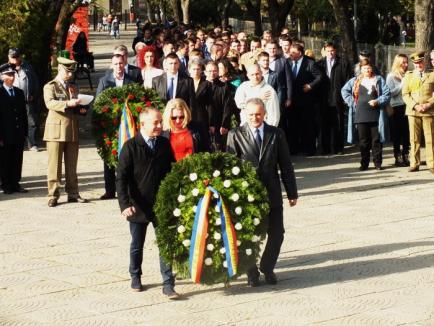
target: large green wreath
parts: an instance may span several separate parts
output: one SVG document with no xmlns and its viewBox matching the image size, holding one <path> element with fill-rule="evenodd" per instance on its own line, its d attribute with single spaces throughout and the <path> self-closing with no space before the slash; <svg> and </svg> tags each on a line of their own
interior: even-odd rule
<svg viewBox="0 0 434 326">
<path fill-rule="evenodd" d="M 92 122 L 95 139 L 98 153 L 107 165 L 113 167 L 117 167 L 118 157 L 118 132 L 120 120 L 124 103 L 128 100 L 129 107 L 135 120 L 137 128 L 139 127 L 138 118 L 140 113 L 144 107 L 155 107 L 162 111 L 164 110 L 164 104 L 161 100 L 156 92 L 152 89 L 144 89 L 142 85 L 136 84 L 129 84 L 124 86 L 109 88 L 100 93 L 96 99 L 93 107 Z"/>
<path fill-rule="evenodd" d="M 186 278 L 190 277 L 189 266 L 189 245 L 198 202 L 205 192 L 207 184 L 216 189 L 228 208 L 236 233 L 238 249 L 238 271 L 236 276 L 244 273 L 255 263 L 260 251 L 260 244 L 265 237 L 269 207 L 266 189 L 259 180 L 255 168 L 248 162 L 243 162 L 232 154 L 217 152 L 196 154 L 187 157 L 173 165 L 172 170 L 161 183 L 154 208 L 157 220 L 156 236 L 161 256 L 177 270 L 178 274 Z M 225 252 L 222 239 L 214 234 L 222 232 L 216 206 L 217 199 L 213 198 L 208 213 L 209 225 L 201 279 L 201 283 L 211 284 L 230 281 L 225 264 Z"/>
</svg>

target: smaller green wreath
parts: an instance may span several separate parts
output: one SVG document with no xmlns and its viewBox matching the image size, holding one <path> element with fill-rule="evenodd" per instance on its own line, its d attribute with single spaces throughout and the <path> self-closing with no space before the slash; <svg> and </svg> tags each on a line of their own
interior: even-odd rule
<svg viewBox="0 0 434 326">
<path fill-rule="evenodd" d="M 142 85 L 136 84 L 129 84 L 124 86 L 109 88 L 100 93 L 97 97 L 93 106 L 92 119 L 93 133 L 96 141 L 96 145 L 98 153 L 107 165 L 111 167 L 116 167 L 118 162 L 118 133 L 121 116 L 124 104 L 128 99 L 128 104 L 136 123 L 137 128 L 139 128 L 139 113 L 146 107 L 153 107 L 157 108 L 162 112 L 164 109 L 164 104 L 161 100 L 156 92 L 152 89 L 145 89 Z"/>
<path fill-rule="evenodd" d="M 191 277 L 189 269 L 189 248 L 195 216 L 199 199 L 203 196 L 207 187 L 211 186 L 219 193 L 230 213 L 232 223 L 236 231 L 238 255 L 238 273 L 231 278 L 228 274 L 225 258 L 225 250 L 223 241 L 219 235 L 221 231 L 221 222 L 216 198 L 213 197 L 208 213 L 208 234 L 206 241 L 204 260 L 200 282 L 205 284 L 226 283 L 247 271 L 256 261 L 259 255 L 261 243 L 265 238 L 268 221 L 269 208 L 267 191 L 258 178 L 255 168 L 248 162 L 243 162 L 232 154 L 218 152 L 214 153 L 200 153 L 189 156 L 173 165 L 171 172 L 166 176 L 160 186 L 154 208 L 157 220 L 156 235 L 161 257 L 168 263 L 172 265 L 179 275 L 185 278 Z"/>
</svg>

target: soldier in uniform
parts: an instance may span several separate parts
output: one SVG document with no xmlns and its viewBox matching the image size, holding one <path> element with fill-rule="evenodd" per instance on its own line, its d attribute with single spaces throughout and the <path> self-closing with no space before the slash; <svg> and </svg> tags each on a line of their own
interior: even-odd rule
<svg viewBox="0 0 434 326">
<path fill-rule="evenodd" d="M 409 172 L 415 172 L 419 170 L 420 162 L 420 150 L 422 134 L 422 129 L 424 133 L 426 153 L 426 163 L 431 173 L 434 173 L 434 149 L 433 144 L 434 122 L 434 73 L 430 70 L 426 69 L 426 65 L 424 61 L 424 52 L 416 52 L 410 55 L 410 59 L 413 63 L 415 68 L 412 72 L 407 72 L 403 79 L 402 95 L 406 106 L 406 114 L 409 120 L 410 140 L 411 149 L 410 150 L 410 165 Z"/>
<path fill-rule="evenodd" d="M 2 189 L 5 194 L 11 194 L 15 192 L 23 193 L 28 191 L 19 184 L 21 177 L 23 158 L 23 151 L 25 139 L 28 133 L 26 106 L 24 94 L 22 90 L 13 86 L 16 72 L 14 65 L 9 64 L 5 64 L 0 66 L 1 79 L 4 83 L 0 87 L 0 175 L 2 182 Z"/>
<path fill-rule="evenodd" d="M 78 190 L 77 168 L 78 152 L 79 147 L 78 138 L 78 114 L 86 114 L 86 109 L 80 106 L 80 101 L 77 97 L 78 91 L 76 87 L 71 82 L 76 66 L 76 61 L 60 57 L 58 59 L 58 73 L 56 77 L 45 85 L 43 91 L 45 104 L 49 111 L 46 122 L 44 135 L 44 139 L 47 143 L 48 161 L 48 170 L 47 174 L 48 190 L 48 207 L 56 207 L 59 197 L 59 184 L 61 180 L 62 168 L 62 158 L 64 159 L 66 183 L 65 190 L 68 196 L 68 202 L 75 202 L 84 203 L 88 201 L 80 196 Z"/>
</svg>

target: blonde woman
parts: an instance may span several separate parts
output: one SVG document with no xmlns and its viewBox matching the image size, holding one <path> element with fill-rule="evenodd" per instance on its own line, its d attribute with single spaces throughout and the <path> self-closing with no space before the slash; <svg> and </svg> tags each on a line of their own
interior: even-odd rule
<svg viewBox="0 0 434 326">
<path fill-rule="evenodd" d="M 199 152 L 206 151 L 208 147 L 204 141 L 203 133 L 200 127 L 200 125 L 191 121 L 191 112 L 185 101 L 179 98 L 169 100 L 163 114 L 163 127 L 164 131 L 163 135 L 169 139 L 174 156 L 177 162 L 189 155 Z"/>
<path fill-rule="evenodd" d="M 402 97 L 402 81 L 404 76 L 408 69 L 408 57 L 404 54 L 397 54 L 394 59 L 391 70 L 387 76 L 386 81 L 387 86 L 390 88 L 391 96 L 390 104 L 392 108 L 392 114 L 390 118 L 391 137 L 393 144 L 395 162 L 395 166 L 409 166 L 410 164 L 408 156 L 409 152 L 409 128 L 408 119 L 404 112 L 406 107 Z"/>
</svg>

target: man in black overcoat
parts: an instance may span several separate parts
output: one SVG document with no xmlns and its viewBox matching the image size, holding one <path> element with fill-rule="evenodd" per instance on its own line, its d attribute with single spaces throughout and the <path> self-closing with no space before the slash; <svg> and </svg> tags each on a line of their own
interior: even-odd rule
<svg viewBox="0 0 434 326">
<path fill-rule="evenodd" d="M 140 113 L 140 131 L 136 136 L 125 143 L 121 151 L 117 171 L 116 184 L 121 215 L 128 220 L 132 239 L 130 249 L 130 262 L 129 271 L 132 279 L 131 286 L 133 291 L 142 291 L 143 287 L 141 282 L 143 253 L 143 249 L 147 227 L 151 223 L 155 226 L 155 217 L 153 208 L 160 183 L 171 168 L 171 163 L 175 161 L 169 140 L 164 137 L 160 136 L 162 129 L 162 114 L 156 109 L 150 108 Z M 163 280 L 163 293 L 170 299 L 176 299 L 180 296 L 174 290 L 174 278 L 171 267 L 160 258 L 160 270 Z"/>
<path fill-rule="evenodd" d="M 24 143 L 28 133 L 28 127 L 25 96 L 22 90 L 13 86 L 16 71 L 14 65 L 9 64 L 5 64 L 0 67 L 0 72 L 3 83 L 0 87 L 0 175 L 2 182 L 2 189 L 5 194 L 11 194 L 14 192 L 28 192 L 20 184 L 22 168 Z"/>
<path fill-rule="evenodd" d="M 296 205 L 298 196 L 295 176 L 284 132 L 280 129 L 269 125 L 263 121 L 266 113 L 264 103 L 259 98 L 252 98 L 246 102 L 246 111 L 247 123 L 229 132 L 227 142 L 227 152 L 234 154 L 242 160 L 251 162 L 256 169 L 260 179 L 268 191 L 270 206 L 270 212 L 268 218 L 267 242 L 261 260 L 259 269 L 265 276 L 266 284 L 276 284 L 277 280 L 274 270 L 280 251 L 281 245 L 284 239 L 283 202 L 281 184 L 281 179 L 291 207 Z M 248 271 L 248 283 L 251 287 L 260 285 L 258 268 L 255 264 Z M 280 179 L 278 172 L 280 168 Z"/>
</svg>

